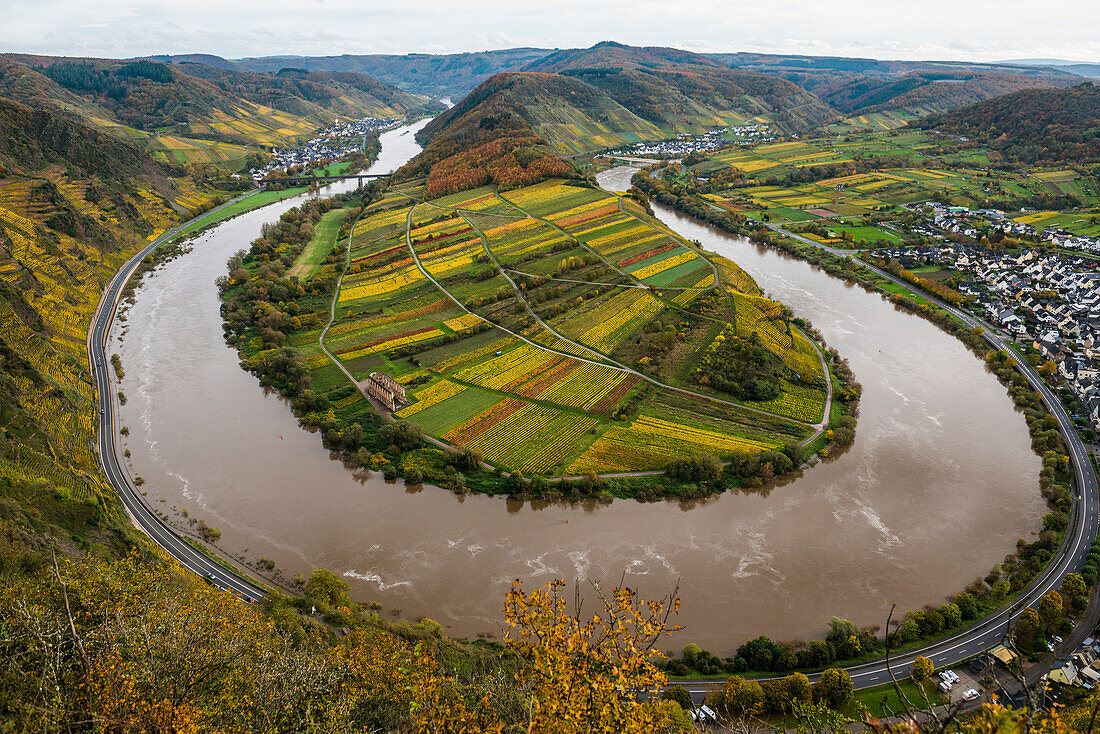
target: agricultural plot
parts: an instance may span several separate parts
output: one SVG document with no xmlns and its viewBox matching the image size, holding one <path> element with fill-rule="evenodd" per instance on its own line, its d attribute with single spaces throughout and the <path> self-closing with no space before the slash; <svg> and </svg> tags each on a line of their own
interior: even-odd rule
<svg viewBox="0 0 1100 734">
<path fill-rule="evenodd" d="M 857 225 L 869 222 L 849 221 L 885 211 L 895 211 L 901 205 L 937 200 L 951 205 L 981 208 L 998 196 L 1033 197 L 1048 195 L 1076 197 L 1086 204 L 1100 203 L 1096 180 L 1071 170 L 989 172 L 988 166 L 1002 160 L 995 150 L 964 150 L 943 154 L 943 141 L 923 131 L 896 130 L 875 132 L 874 128 L 894 127 L 897 121 L 870 114 L 843 123 L 844 138 L 836 136 L 716 152 L 681 176 L 684 182 L 702 172 L 714 175 L 716 164 L 737 169 L 744 179 L 736 188 L 709 193 L 707 197 L 723 208 L 776 222 L 804 222 L 822 219 L 843 219 Z M 790 183 L 806 177 L 804 169 L 827 165 L 826 174 L 847 169 L 874 156 L 886 164 L 877 170 L 842 174 L 803 183 Z M 867 242 L 892 238 L 865 232 Z M 872 131 L 854 132 L 849 123 Z"/>
<path fill-rule="evenodd" d="M 815 346 L 773 322 L 782 307 L 762 297 L 751 278 L 727 260 L 713 265 L 700 253 L 637 210 L 624 209 L 616 197 L 594 189 L 549 181 L 498 195 L 486 187 L 416 204 L 394 192 L 355 223 L 350 236 L 350 267 L 336 298 L 337 318 L 325 337 L 328 348 L 357 379 L 381 370 L 407 385 L 408 405 L 397 410 L 396 417 L 414 422 L 434 438 L 477 450 L 486 461 L 504 468 L 548 475 L 578 471 L 616 472 L 660 469 L 672 459 L 705 452 L 726 459 L 808 438 L 824 406 L 823 397 L 803 388 L 796 369 L 811 379 L 822 377 Z M 781 396 L 755 413 L 698 387 L 677 382 L 682 389 L 699 389 L 695 399 L 661 381 L 647 360 L 620 361 L 620 352 L 668 343 L 668 326 L 688 318 L 702 327 L 685 329 L 673 360 L 706 348 L 721 324 L 732 319 L 779 351 L 790 377 Z M 293 338 L 321 387 L 337 389 L 341 378 L 317 347 L 315 330 Z M 726 297 L 711 298 L 697 315 L 695 301 L 717 286 L 747 300 L 745 306 Z M 655 401 L 684 404 L 683 415 L 672 415 Z M 708 404 L 719 417 L 705 416 Z"/>
</svg>

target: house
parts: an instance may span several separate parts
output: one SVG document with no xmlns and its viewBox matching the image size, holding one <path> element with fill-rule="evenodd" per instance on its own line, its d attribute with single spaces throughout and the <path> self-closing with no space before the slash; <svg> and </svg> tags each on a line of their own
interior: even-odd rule
<svg viewBox="0 0 1100 734">
<path fill-rule="evenodd" d="M 1058 661 L 1057 667 L 1052 668 L 1048 675 L 1049 681 L 1071 686 L 1078 686 L 1082 684 L 1078 674 L 1078 670 L 1072 661 Z"/>
</svg>

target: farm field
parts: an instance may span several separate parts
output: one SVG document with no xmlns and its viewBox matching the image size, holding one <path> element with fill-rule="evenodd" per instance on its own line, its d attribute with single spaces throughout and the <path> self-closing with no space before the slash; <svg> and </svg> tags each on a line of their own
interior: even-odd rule
<svg viewBox="0 0 1100 734">
<path fill-rule="evenodd" d="M 872 114 L 849 120 L 832 136 L 719 151 L 675 176 L 681 183 L 697 176 L 720 176 L 723 171 L 740 173 L 735 186 L 707 193 L 707 198 L 719 206 L 763 221 L 793 223 L 826 220 L 851 226 L 856 244 L 895 239 L 887 231 L 880 235 L 870 231 L 875 216 L 899 211 L 902 205 L 934 200 L 978 210 L 997 196 L 1034 197 L 1072 195 L 1087 205 L 1100 204 L 1096 181 L 1073 170 L 996 171 L 993 175 L 986 168 L 1000 155 L 992 150 L 974 149 L 940 155 L 941 142 L 927 132 L 896 129 L 903 121 Z M 882 164 L 870 171 L 852 173 L 859 161 L 874 160 Z"/>
<path fill-rule="evenodd" d="M 426 201 L 416 183 L 388 190 L 349 225 L 347 272 L 335 298 L 336 315 L 324 345 L 358 382 L 383 371 L 404 385 L 409 403 L 394 413 L 443 443 L 476 451 L 484 461 L 505 470 L 545 476 L 661 470 L 669 461 L 704 453 L 729 462 L 816 436 L 826 402 L 826 376 L 816 346 L 786 321 L 784 308 L 761 295 L 754 281 L 729 260 L 714 260 L 627 201 L 577 182 L 551 180 L 505 193 L 485 187 Z M 775 400 L 752 402 L 698 383 L 689 367 L 712 347 L 720 333 L 723 339 L 754 337 L 775 356 L 781 389 Z M 317 345 L 329 303 L 317 300 L 318 316 L 302 315 L 318 327 L 295 333 L 291 343 L 307 361 L 314 390 L 331 394 L 338 412 L 366 403 Z M 333 278 L 332 264 L 318 268 L 345 211 L 327 213 L 293 267 L 309 288 L 309 276 Z"/>
<path fill-rule="evenodd" d="M 335 210 L 326 213 L 318 223 L 314 232 L 313 237 L 288 271 L 288 275 L 296 275 L 300 277 L 308 277 L 319 269 L 323 260 L 335 246 L 338 233 L 347 213 L 346 210 Z"/>
</svg>

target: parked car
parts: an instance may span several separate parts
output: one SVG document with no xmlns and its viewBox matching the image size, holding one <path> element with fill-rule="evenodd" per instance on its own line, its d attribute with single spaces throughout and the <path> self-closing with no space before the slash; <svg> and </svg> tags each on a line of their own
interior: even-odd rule
<svg viewBox="0 0 1100 734">
<path fill-rule="evenodd" d="M 963 699 L 967 701 L 973 700 L 979 697 L 979 692 L 975 689 L 971 688 L 963 693 Z"/>
</svg>

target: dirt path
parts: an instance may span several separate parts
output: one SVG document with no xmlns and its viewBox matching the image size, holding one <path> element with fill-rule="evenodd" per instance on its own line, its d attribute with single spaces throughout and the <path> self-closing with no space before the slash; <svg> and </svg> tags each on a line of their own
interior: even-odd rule
<svg viewBox="0 0 1100 734">
<path fill-rule="evenodd" d="M 639 371 L 622 364 L 587 346 L 564 337 L 542 320 L 532 309 L 512 279 L 505 273 L 489 247 L 484 232 L 463 214 L 463 219 L 476 231 L 482 239 L 484 249 L 511 285 L 518 298 L 530 315 L 549 332 L 566 342 L 591 354 L 598 355 L 599 361 L 553 349 L 535 342 L 502 326 L 493 324 L 498 329 L 538 349 L 585 362 L 618 370 L 637 377 L 657 387 L 678 393 L 707 400 L 723 405 L 799 425 L 808 425 L 814 428 L 814 433 L 800 444 L 806 445 L 818 437 L 827 425 L 831 410 L 832 396 L 831 377 L 823 356 L 815 344 L 826 380 L 827 388 L 826 402 L 822 420 L 815 425 L 769 411 L 663 383 Z M 481 317 L 468 309 L 428 272 L 421 262 L 411 240 L 411 222 L 416 206 L 423 202 L 418 201 L 409 212 L 406 221 L 405 239 L 410 252 L 419 270 L 427 278 L 454 303 L 466 313 Z M 427 204 L 435 208 L 456 211 L 449 207 Z"/>
</svg>

